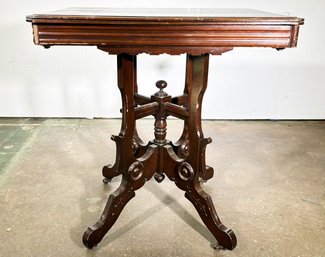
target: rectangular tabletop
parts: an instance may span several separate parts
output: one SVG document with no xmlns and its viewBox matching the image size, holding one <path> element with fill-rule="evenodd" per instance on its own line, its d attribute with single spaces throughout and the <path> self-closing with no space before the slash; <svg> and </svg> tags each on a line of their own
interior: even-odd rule
<svg viewBox="0 0 325 257">
<path fill-rule="evenodd" d="M 132 54 L 143 52 L 154 54 L 165 53 L 175 54 L 186 53 L 200 54 L 205 53 L 218 53 L 220 48 L 244 47 L 256 46 L 280 48 L 295 47 L 297 43 L 299 25 L 303 25 L 303 19 L 294 17 L 264 12 L 251 9 L 225 9 L 193 8 L 172 8 L 156 9 L 144 8 L 140 9 L 124 8 L 69 8 L 62 10 L 41 14 L 27 15 L 27 21 L 33 24 L 35 44 L 47 46 L 56 45 L 94 45 L 105 49 L 111 53 L 119 53 L 124 52 Z"/>
</svg>

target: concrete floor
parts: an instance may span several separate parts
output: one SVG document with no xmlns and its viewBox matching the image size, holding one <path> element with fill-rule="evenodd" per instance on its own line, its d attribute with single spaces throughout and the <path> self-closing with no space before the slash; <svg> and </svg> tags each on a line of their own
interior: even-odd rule
<svg viewBox="0 0 325 257">
<path fill-rule="evenodd" d="M 79 257 L 84 256 L 183 256 L 189 257 L 214 256 L 259 257 L 270 256 L 325 257 L 325 122 L 204 121 L 205 136 L 212 136 L 213 142 L 207 149 L 207 163 L 215 168 L 215 177 L 204 185 L 205 190 L 211 195 L 222 222 L 235 231 L 239 245 L 232 251 L 214 250 L 210 246 L 214 241 L 193 207 L 173 184 L 166 180 L 160 184 L 150 181 L 125 208 L 115 225 L 95 250 L 88 250 L 80 243 L 84 229 L 98 220 L 107 198 L 118 187 L 120 179 L 116 178 L 107 187 L 102 184 L 101 167 L 115 159 L 115 143 L 108 140 L 110 134 L 117 134 L 120 126 L 120 120 L 71 120 L 0 119 L 0 256 L 10 257 L 41 256 Z M 152 120 L 139 121 L 140 135 L 147 140 L 152 136 Z M 169 121 L 168 137 L 175 140 L 180 134 L 181 122 Z"/>
</svg>

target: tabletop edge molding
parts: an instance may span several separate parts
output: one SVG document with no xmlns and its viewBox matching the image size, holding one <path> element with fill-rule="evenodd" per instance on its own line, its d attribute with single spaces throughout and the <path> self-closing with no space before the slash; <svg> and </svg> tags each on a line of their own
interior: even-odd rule
<svg viewBox="0 0 325 257">
<path fill-rule="evenodd" d="M 84 45 L 95 46 L 112 54 L 124 53 L 135 54 L 143 53 L 156 54 L 164 53 L 171 54 L 180 54 L 184 53 L 201 54 L 207 53 L 212 54 L 221 54 L 223 50 L 238 47 L 269 47 L 281 49 L 297 46 L 299 27 L 304 23 L 304 19 L 295 17 L 272 14 L 249 9 L 256 16 L 246 16 L 238 11 L 237 17 L 227 16 L 221 16 L 216 12 L 216 17 L 211 17 L 206 13 L 202 16 L 193 17 L 175 16 L 139 16 L 116 16 L 112 10 L 112 15 L 90 15 L 87 8 L 77 9 L 80 13 L 71 15 L 75 9 L 68 8 L 61 13 L 37 14 L 27 16 L 26 21 L 32 23 L 35 44 L 47 47 L 55 45 Z M 81 16 L 82 11 L 87 14 Z"/>
</svg>

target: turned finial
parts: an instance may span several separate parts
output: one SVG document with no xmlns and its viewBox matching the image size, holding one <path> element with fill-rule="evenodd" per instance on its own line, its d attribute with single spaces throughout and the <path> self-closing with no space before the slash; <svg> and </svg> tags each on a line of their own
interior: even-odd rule
<svg viewBox="0 0 325 257">
<path fill-rule="evenodd" d="M 163 97 L 167 96 L 166 91 L 165 93 L 163 89 L 167 87 L 167 82 L 163 80 L 160 80 L 156 82 L 156 87 L 159 88 L 159 91 L 155 93 L 155 96 L 162 97 Z"/>
<path fill-rule="evenodd" d="M 167 82 L 163 80 L 160 80 L 156 82 L 156 87 L 160 89 L 161 92 L 164 88 L 168 87 L 167 86 Z"/>
</svg>

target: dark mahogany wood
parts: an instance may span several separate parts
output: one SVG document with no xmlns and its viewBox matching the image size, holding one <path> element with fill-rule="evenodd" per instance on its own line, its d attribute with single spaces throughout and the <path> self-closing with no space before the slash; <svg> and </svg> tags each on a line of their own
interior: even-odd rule
<svg viewBox="0 0 325 257">
<path fill-rule="evenodd" d="M 98 8 L 71 8 L 47 14 L 39 14 L 27 16 L 27 21 L 32 22 L 34 31 L 34 43 L 45 46 L 58 45 L 94 45 L 112 54 L 125 53 L 136 55 L 140 53 L 159 54 L 163 53 L 174 54 L 188 53 L 193 54 L 201 54 L 208 53 L 218 55 L 235 47 L 245 47 L 258 46 L 278 48 L 294 47 L 297 43 L 299 25 L 303 23 L 303 19 L 279 15 L 248 9 L 146 9 L 120 9 Z"/>
<path fill-rule="evenodd" d="M 295 17 L 284 16 L 247 9 L 121 9 L 99 8 L 71 8 L 47 14 L 39 14 L 27 16 L 27 21 L 32 23 L 35 44 L 42 45 L 47 48 L 53 45 L 93 45 L 108 53 L 117 55 L 118 84 L 122 99 L 122 122 L 119 134 L 111 137 L 116 144 L 116 157 L 114 165 L 108 165 L 103 168 L 104 183 L 108 183 L 112 178 L 122 175 L 122 182 L 118 189 L 110 195 L 100 220 L 85 231 L 82 241 L 86 247 L 92 248 L 99 243 L 118 218 L 125 205 L 135 196 L 135 191 L 139 189 L 153 176 L 157 182 L 162 182 L 166 176 L 175 183 L 177 187 L 185 192 L 185 196 L 194 206 L 206 226 L 211 232 L 220 246 L 230 250 L 235 249 L 237 241 L 235 234 L 221 223 L 210 196 L 202 190 L 202 182 L 213 178 L 213 168 L 205 164 L 205 153 L 207 145 L 212 142 L 211 138 L 204 137 L 201 124 L 201 110 L 204 93 L 207 87 L 209 54 L 220 55 L 237 47 L 270 47 L 280 49 L 297 46 L 299 27 L 305 20 Z M 156 82 L 157 92 L 148 97 L 138 93 L 137 78 L 137 57 L 138 53 L 160 54 L 164 53 L 173 54 L 186 53 L 186 75 L 183 95 L 172 97 L 166 92 L 167 82 L 162 80 Z M 136 127 L 136 120 L 148 116 L 154 116 L 155 120 L 153 129 L 154 139 L 147 143 L 143 142 L 138 135 Z M 184 120 L 183 133 L 175 143 L 167 140 L 167 119 L 169 115 Z"/>
</svg>

